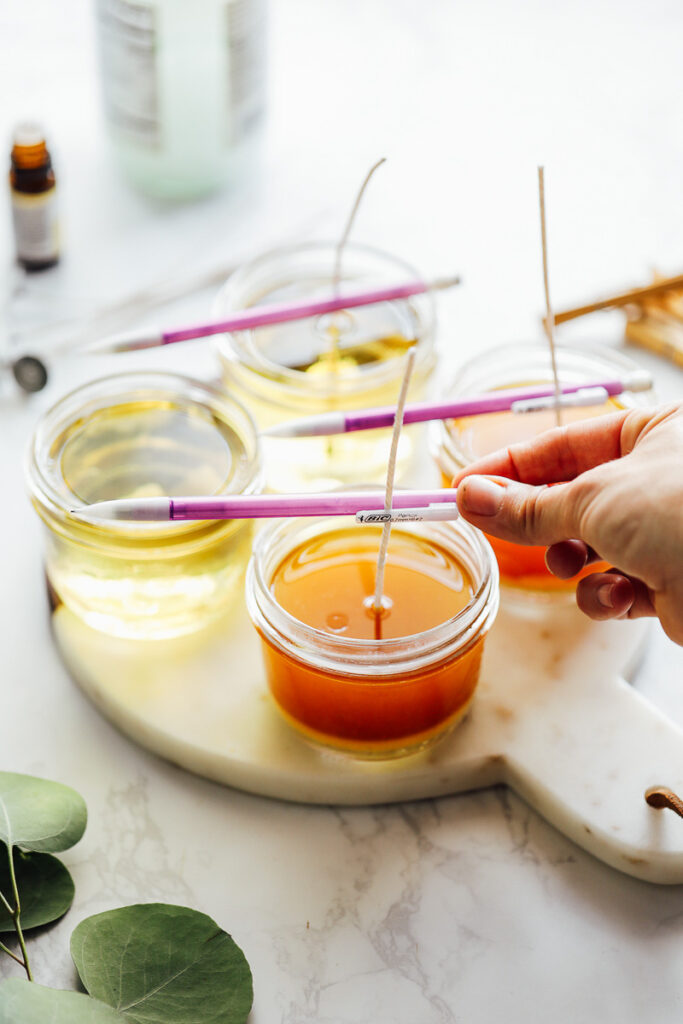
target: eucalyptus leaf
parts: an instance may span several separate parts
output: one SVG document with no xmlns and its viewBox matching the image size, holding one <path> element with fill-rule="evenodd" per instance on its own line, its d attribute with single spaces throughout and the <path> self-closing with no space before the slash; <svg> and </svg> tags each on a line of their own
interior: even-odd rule
<svg viewBox="0 0 683 1024">
<path fill-rule="evenodd" d="M 80 840 L 85 829 L 87 818 L 87 810 L 82 797 L 71 788 L 61 784 L 26 775 L 4 772 L 0 772 L 0 840 L 9 846 L 19 846 L 27 850 L 39 852 L 59 852 L 71 847 Z"/>
<path fill-rule="evenodd" d="M 0 985 L 0 1024 L 127 1024 L 126 1019 L 110 1007 L 87 995 L 80 993 L 47 988 L 25 980 L 13 979 Z"/>
<path fill-rule="evenodd" d="M 254 999 L 251 972 L 242 952 L 229 935 L 208 916 L 187 908 L 163 904 L 146 904 L 126 907 L 92 916 L 79 924 L 71 937 L 71 953 L 82 982 L 92 996 L 112 1006 L 130 1022 L 143 1024 L 244 1024 Z"/>
<path fill-rule="evenodd" d="M 23 931 L 48 924 L 63 916 L 70 907 L 74 897 L 74 883 L 68 870 L 57 858 L 49 854 L 37 853 L 27 853 L 15 848 L 13 852 L 15 873 L 21 908 L 21 924 Z M 0 891 L 13 906 L 12 886 L 9 868 L 8 848 L 0 842 Z M 4 906 L 0 902 L 0 933 L 14 931 L 14 923 Z"/>
</svg>

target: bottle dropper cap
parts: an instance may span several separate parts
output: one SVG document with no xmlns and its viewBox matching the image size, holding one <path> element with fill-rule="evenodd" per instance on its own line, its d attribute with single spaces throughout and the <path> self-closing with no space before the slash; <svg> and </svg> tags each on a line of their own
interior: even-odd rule
<svg viewBox="0 0 683 1024">
<path fill-rule="evenodd" d="M 45 142 L 45 134 L 41 125 L 37 122 L 28 120 L 20 122 L 15 126 L 12 139 L 13 145 L 22 148 L 29 148 L 40 145 Z"/>
</svg>

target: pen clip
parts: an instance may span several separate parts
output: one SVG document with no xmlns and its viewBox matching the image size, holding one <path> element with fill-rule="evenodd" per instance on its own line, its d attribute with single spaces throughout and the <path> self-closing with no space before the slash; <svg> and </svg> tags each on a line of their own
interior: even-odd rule
<svg viewBox="0 0 683 1024">
<path fill-rule="evenodd" d="M 525 413 L 556 408 L 556 404 L 562 408 L 585 407 L 604 404 L 609 398 L 608 391 L 603 386 L 580 388 L 576 392 L 562 394 L 557 397 L 552 395 L 535 398 L 521 399 L 513 402 L 510 408 L 513 413 Z"/>
</svg>

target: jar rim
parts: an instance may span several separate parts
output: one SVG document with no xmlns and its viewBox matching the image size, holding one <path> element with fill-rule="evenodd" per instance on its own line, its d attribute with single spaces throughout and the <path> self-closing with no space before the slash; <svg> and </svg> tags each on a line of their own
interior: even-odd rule
<svg viewBox="0 0 683 1024">
<path fill-rule="evenodd" d="M 224 493 L 253 493 L 262 490 L 262 478 L 260 448 L 257 430 L 250 413 L 240 402 L 208 383 L 182 374 L 168 371 L 125 371 L 88 381 L 69 391 L 52 404 L 39 420 L 29 441 L 25 458 L 25 474 L 30 493 L 35 503 L 53 517 L 62 517 L 70 512 L 72 505 L 54 484 L 46 467 L 46 454 L 54 438 L 85 414 L 93 414 L 112 405 L 134 400 L 136 390 L 143 394 L 183 398 L 216 414 L 236 432 L 244 444 L 248 459 L 240 479 L 243 486 L 236 485 L 234 480 Z M 161 540 L 173 533 L 189 533 L 207 528 L 205 522 L 173 523 L 117 523 L 110 530 L 126 541 L 149 541 L 153 536 Z M 97 532 L 98 526 L 78 521 L 78 530 L 85 537 Z"/>
<path fill-rule="evenodd" d="M 253 329 L 216 335 L 214 341 L 219 354 L 226 363 L 244 368 L 277 383 L 286 392 L 296 396 L 304 390 L 321 398 L 344 398 L 346 393 L 374 389 L 387 380 L 401 379 L 407 357 L 398 356 L 363 371 L 362 378 L 339 379 L 333 388 L 321 378 L 312 377 L 303 372 L 265 358 L 251 343 Z M 333 260 L 338 243 L 322 240 L 281 246 L 266 251 L 239 266 L 227 279 L 214 299 L 212 313 L 217 318 L 225 316 L 228 312 L 246 308 L 254 301 L 258 301 L 275 287 L 288 281 L 286 261 L 307 255 L 323 254 Z M 416 326 L 416 371 L 424 373 L 432 369 L 435 359 L 434 351 L 435 303 L 431 292 L 400 301 L 408 305 Z M 420 278 L 416 268 L 409 262 L 379 248 L 362 243 L 348 242 L 345 247 L 346 269 L 352 257 L 373 259 L 395 267 L 412 278 Z M 278 261 L 286 265 L 266 289 L 262 284 L 260 289 L 250 280 L 259 273 L 278 266 Z M 356 275 L 347 273 L 346 280 L 353 280 L 363 276 L 362 271 Z"/>
<path fill-rule="evenodd" d="M 490 628 L 498 610 L 498 567 L 492 550 L 482 533 L 460 519 L 454 522 L 402 523 L 394 530 L 433 540 L 463 561 L 476 583 L 476 589 L 466 607 L 450 618 L 427 630 L 397 638 L 374 640 L 338 636 L 304 623 L 282 607 L 271 590 L 272 574 L 288 553 L 310 536 L 350 527 L 349 518 L 328 517 L 305 520 L 280 520 L 270 525 L 257 536 L 247 572 L 246 592 L 247 606 L 254 625 L 266 640 L 297 659 L 339 674 L 389 677 L 387 683 L 398 674 L 414 672 L 439 663 L 467 650 Z"/>
<path fill-rule="evenodd" d="M 493 346 L 481 352 L 460 366 L 442 393 L 442 399 L 508 386 L 515 387 L 530 382 L 524 379 L 525 369 L 532 365 L 535 372 L 539 370 L 545 374 L 544 381 L 552 382 L 552 372 L 547 342 L 539 340 Z M 600 364 L 606 373 L 614 373 L 616 369 L 626 374 L 641 369 L 637 362 L 621 352 L 604 345 L 587 344 L 583 345 L 562 343 L 556 345 L 560 377 L 564 372 L 574 384 L 577 376 L 584 377 L 583 370 L 590 364 Z M 473 460 L 459 445 L 448 420 L 433 422 L 430 429 L 430 446 L 437 462 L 443 462 L 440 453 L 459 469 L 469 464 Z M 619 397 L 633 405 L 647 404 L 647 392 L 624 391 Z M 441 467 L 448 475 L 453 466 Z M 534 366 L 534 360 L 543 360 L 543 368 L 539 363 Z"/>
</svg>

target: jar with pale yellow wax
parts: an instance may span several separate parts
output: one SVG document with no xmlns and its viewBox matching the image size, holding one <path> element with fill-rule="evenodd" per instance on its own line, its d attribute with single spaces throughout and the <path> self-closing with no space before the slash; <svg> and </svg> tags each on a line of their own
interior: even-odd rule
<svg viewBox="0 0 683 1024">
<path fill-rule="evenodd" d="M 256 493 L 262 489 L 259 448 L 255 428 L 245 409 L 213 388 L 180 375 L 151 372 L 118 374 L 88 384 L 63 397 L 39 422 L 29 448 L 27 474 L 31 500 L 44 525 L 46 575 L 54 612 L 62 605 L 86 625 L 107 634 L 130 639 L 163 639 L 191 633 L 216 621 L 242 597 L 244 574 L 251 551 L 253 523 L 243 520 L 176 522 L 83 521 L 70 514 L 74 509 L 110 499 L 168 496 Z"/>
<path fill-rule="evenodd" d="M 217 342 L 225 389 L 248 407 L 261 431 L 293 420 L 329 412 L 396 404 L 409 350 L 414 347 L 417 354 L 409 392 L 409 401 L 422 398 L 435 365 L 433 297 L 425 294 L 220 336 Z M 323 490 L 361 478 L 372 483 L 384 481 L 391 442 L 390 428 L 327 437 L 262 437 L 267 486 L 278 491 Z M 218 297 L 213 311 L 218 320 L 253 306 L 328 298 L 334 291 L 337 246 L 331 243 L 310 243 L 269 252 L 238 269 L 228 280 Z M 392 285 L 419 277 L 414 268 L 396 257 L 365 246 L 350 243 L 344 248 L 339 285 L 341 292 Z M 423 428 L 413 426 L 402 431 L 397 462 L 399 480 L 409 466 Z"/>
</svg>

